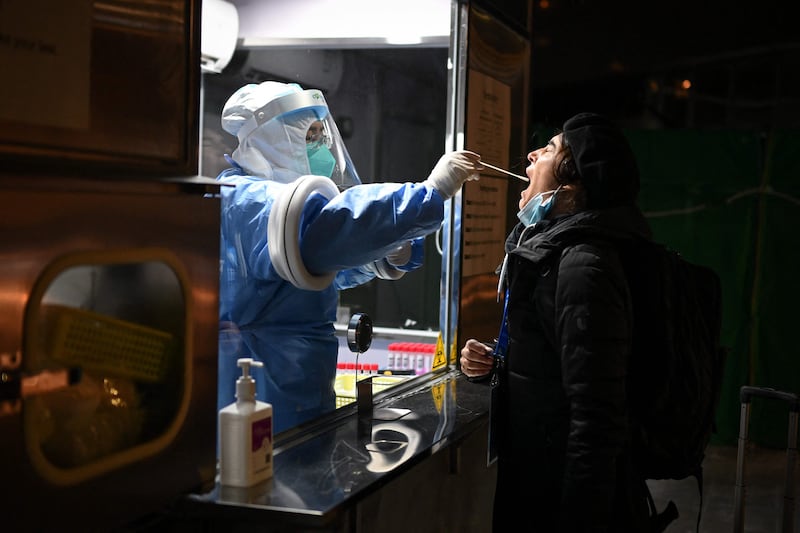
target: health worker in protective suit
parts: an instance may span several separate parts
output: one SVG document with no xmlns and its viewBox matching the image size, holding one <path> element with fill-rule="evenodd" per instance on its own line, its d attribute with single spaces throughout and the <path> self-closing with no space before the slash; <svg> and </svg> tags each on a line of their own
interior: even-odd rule
<svg viewBox="0 0 800 533">
<path fill-rule="evenodd" d="M 338 346 L 334 328 L 339 290 L 353 287 L 377 277 L 393 280 L 422 265 L 423 237 L 436 231 L 443 221 L 444 201 L 455 195 L 465 181 L 477 178 L 482 167 L 478 153 L 459 151 L 443 154 L 426 180 L 418 183 L 361 183 L 320 90 L 303 90 L 299 85 L 268 81 L 239 88 L 225 103 L 221 119 L 223 129 L 238 138 L 238 148 L 226 158 L 232 166 L 217 176 L 222 185 L 220 309 L 220 344 L 218 404 L 220 408 L 234 401 L 238 357 L 250 357 L 264 363 L 263 372 L 256 373 L 257 399 L 272 403 L 274 431 L 282 431 L 335 409 L 334 387 Z"/>
</svg>

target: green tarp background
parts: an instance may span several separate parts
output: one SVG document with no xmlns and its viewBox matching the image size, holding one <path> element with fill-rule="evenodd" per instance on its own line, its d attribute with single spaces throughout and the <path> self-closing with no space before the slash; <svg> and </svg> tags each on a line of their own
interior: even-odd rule
<svg viewBox="0 0 800 533">
<path fill-rule="evenodd" d="M 800 349 L 797 342 L 800 325 L 796 324 L 799 290 L 800 250 L 800 132 L 770 132 L 674 130 L 627 130 L 627 134 L 640 165 L 641 179 L 640 206 L 650 222 L 655 238 L 682 253 L 686 259 L 714 268 L 721 277 L 724 304 L 722 342 L 729 350 L 714 442 L 735 444 L 738 436 L 740 411 L 739 388 L 745 384 L 770 387 L 800 394 Z M 785 448 L 787 439 L 788 405 L 755 398 L 751 412 L 750 437 L 753 442 L 766 447 Z"/>
</svg>

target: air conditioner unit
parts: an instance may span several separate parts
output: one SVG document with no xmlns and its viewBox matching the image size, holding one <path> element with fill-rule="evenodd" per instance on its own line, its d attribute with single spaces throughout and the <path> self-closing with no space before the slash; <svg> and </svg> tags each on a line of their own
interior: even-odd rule
<svg viewBox="0 0 800 533">
<path fill-rule="evenodd" d="M 238 38 L 239 24 L 238 12 L 236 6 L 226 0 L 203 0 L 202 4 L 201 37 L 201 68 L 203 72 L 220 73 L 230 61 L 235 50 Z"/>
</svg>

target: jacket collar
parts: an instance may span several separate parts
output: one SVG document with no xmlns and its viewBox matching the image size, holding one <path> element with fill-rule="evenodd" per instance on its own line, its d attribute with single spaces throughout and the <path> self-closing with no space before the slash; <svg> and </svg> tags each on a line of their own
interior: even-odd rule
<svg viewBox="0 0 800 533">
<path fill-rule="evenodd" d="M 535 262 L 541 261 L 571 243 L 600 240 L 623 243 L 639 238 L 650 239 L 652 234 L 648 224 L 638 207 L 634 206 L 623 206 L 602 210 L 589 210 L 545 220 L 528 227 L 518 223 L 507 238 L 505 246 L 506 253 L 517 255 Z"/>
</svg>

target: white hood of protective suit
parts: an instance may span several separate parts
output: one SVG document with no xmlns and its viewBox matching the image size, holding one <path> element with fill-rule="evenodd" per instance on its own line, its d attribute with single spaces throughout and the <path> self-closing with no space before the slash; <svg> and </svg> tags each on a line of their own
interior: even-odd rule
<svg viewBox="0 0 800 533">
<path fill-rule="evenodd" d="M 298 110 L 279 116 L 260 125 L 256 123 L 254 113 L 273 100 L 289 94 L 303 92 L 299 85 L 268 81 L 260 84 L 248 84 L 238 90 L 229 98 L 224 107 L 221 120 L 223 129 L 239 138 L 239 146 L 231 155 L 232 159 L 251 175 L 284 183 L 294 182 L 300 176 L 310 174 L 306 148 L 306 133 L 313 122 L 327 116 L 327 108 L 323 106 Z"/>
</svg>

